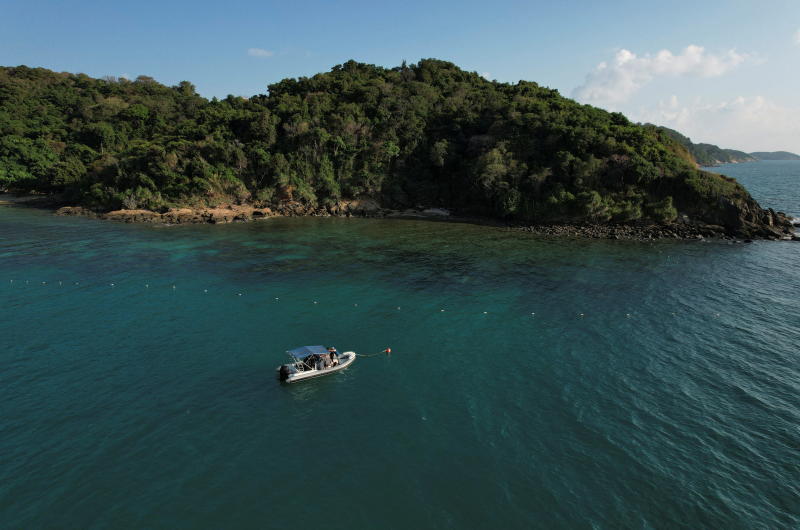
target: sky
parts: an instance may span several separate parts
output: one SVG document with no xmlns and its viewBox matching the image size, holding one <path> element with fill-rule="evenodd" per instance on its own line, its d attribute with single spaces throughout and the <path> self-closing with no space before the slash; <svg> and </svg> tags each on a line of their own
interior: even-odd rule
<svg viewBox="0 0 800 530">
<path fill-rule="evenodd" d="M 80 1 L 0 0 L 0 66 L 39 66 L 58 71 L 81 72 L 95 77 L 148 75 L 169 86 L 188 79 L 206 97 L 265 93 L 268 85 L 287 77 L 311 76 L 351 59 L 391 67 L 425 58 L 441 58 L 500 82 L 536 81 L 580 102 L 623 113 L 634 121 L 655 123 L 676 129 L 694 140 L 746 151 L 800 150 L 800 0 L 588 1 L 569 0 L 540 2 L 441 0 L 392 2 L 320 0 L 273 1 L 143 0 L 131 2 L 84 0 Z"/>
</svg>

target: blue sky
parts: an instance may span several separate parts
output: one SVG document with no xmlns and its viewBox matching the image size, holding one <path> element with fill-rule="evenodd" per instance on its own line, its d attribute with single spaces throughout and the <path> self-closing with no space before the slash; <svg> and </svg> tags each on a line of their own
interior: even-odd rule
<svg viewBox="0 0 800 530">
<path fill-rule="evenodd" d="M 149 75 L 168 85 L 189 79 L 205 97 L 263 93 L 267 85 L 283 78 L 314 74 L 350 59 L 387 66 L 434 56 L 501 81 L 534 80 L 586 103 L 623 112 L 636 121 L 649 121 L 674 127 L 694 139 L 749 151 L 785 149 L 800 152 L 800 72 L 800 1 L 723 1 L 511 2 L 430 1 L 380 2 L 341 1 L 253 2 L 166 1 L 152 2 L 0 0 L 0 65 L 23 64 L 98 76 Z"/>
</svg>

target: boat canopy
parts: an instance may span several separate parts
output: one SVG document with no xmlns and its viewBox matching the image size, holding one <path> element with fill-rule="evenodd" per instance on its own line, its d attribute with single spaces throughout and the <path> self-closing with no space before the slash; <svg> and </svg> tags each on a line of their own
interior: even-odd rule
<svg viewBox="0 0 800 530">
<path fill-rule="evenodd" d="M 319 345 L 314 346 L 305 346 L 296 348 L 287 352 L 291 356 L 299 359 L 303 359 L 310 356 L 315 354 L 319 355 L 329 353 L 326 347 Z"/>
</svg>

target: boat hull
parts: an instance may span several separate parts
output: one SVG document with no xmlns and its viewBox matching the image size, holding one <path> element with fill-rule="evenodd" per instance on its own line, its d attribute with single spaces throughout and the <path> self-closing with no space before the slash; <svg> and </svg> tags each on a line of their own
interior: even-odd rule
<svg viewBox="0 0 800 530">
<path fill-rule="evenodd" d="M 319 370 L 315 369 L 295 372 L 288 375 L 285 380 L 286 383 L 293 383 L 304 380 L 331 374 L 348 368 L 356 359 L 356 353 L 351 351 L 339 354 L 339 363 L 335 366 Z M 279 366 L 277 370 L 281 370 Z"/>
</svg>

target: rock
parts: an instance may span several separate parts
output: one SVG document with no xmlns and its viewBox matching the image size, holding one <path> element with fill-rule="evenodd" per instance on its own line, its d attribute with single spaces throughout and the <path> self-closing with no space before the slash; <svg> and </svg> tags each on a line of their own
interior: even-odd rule
<svg viewBox="0 0 800 530">
<path fill-rule="evenodd" d="M 726 231 L 725 227 L 720 225 L 708 224 L 700 228 L 706 232 L 712 234 L 716 233 L 720 234 L 724 234 Z"/>
<path fill-rule="evenodd" d="M 644 221 L 626 224 L 592 223 L 580 220 L 574 223 L 564 222 L 560 224 L 515 226 L 507 220 L 471 219 L 480 224 L 491 224 L 549 237 L 564 237 L 600 239 L 651 241 L 659 238 L 702 240 L 706 237 L 730 240 L 733 236 L 751 243 L 753 239 L 777 239 L 799 241 L 800 237 L 794 234 L 794 225 L 784 213 L 758 207 L 757 202 L 744 200 L 736 202 L 725 198 L 713 215 L 695 209 L 682 212 L 672 224 L 654 224 Z M 373 199 L 363 198 L 352 200 L 343 200 L 324 206 L 313 206 L 289 198 L 270 208 L 259 203 L 260 208 L 249 204 L 223 204 L 214 208 L 170 208 L 162 213 L 145 210 L 119 210 L 102 214 L 80 207 L 61 207 L 56 213 L 60 215 L 78 215 L 97 217 L 125 222 L 140 222 L 174 224 L 193 223 L 220 223 L 241 222 L 278 216 L 346 216 L 406 218 L 452 218 L 451 212 L 443 208 L 428 208 L 420 205 L 403 211 L 383 208 Z"/>
<path fill-rule="evenodd" d="M 442 208 L 427 208 L 422 211 L 422 214 L 429 216 L 433 216 L 444 217 L 450 216 L 450 211 Z"/>
<path fill-rule="evenodd" d="M 277 208 L 280 215 L 287 216 L 296 216 L 305 215 L 306 207 L 302 204 L 296 201 L 286 201 L 281 203 Z"/>
<path fill-rule="evenodd" d="M 148 210 L 124 210 L 115 210 L 102 215 L 102 218 L 110 220 L 119 221 L 128 223 L 135 222 L 161 222 L 161 214 Z"/>
<path fill-rule="evenodd" d="M 201 215 L 208 223 L 215 224 L 220 224 L 232 222 L 236 215 L 231 209 L 216 208 L 204 211 Z"/>
<path fill-rule="evenodd" d="M 379 205 L 376 201 L 370 199 L 355 199 L 357 200 L 343 201 L 347 206 L 348 211 L 353 214 L 366 216 L 374 213 L 381 209 Z"/>
<path fill-rule="evenodd" d="M 93 212 L 82 207 L 65 206 L 58 209 L 55 213 L 56 215 L 69 216 L 74 216 L 78 215 L 87 216 L 96 216 L 95 212 Z"/>
<path fill-rule="evenodd" d="M 162 221 L 171 224 L 195 223 L 202 222 L 202 220 L 197 211 L 189 208 L 173 208 L 162 214 Z"/>
</svg>

